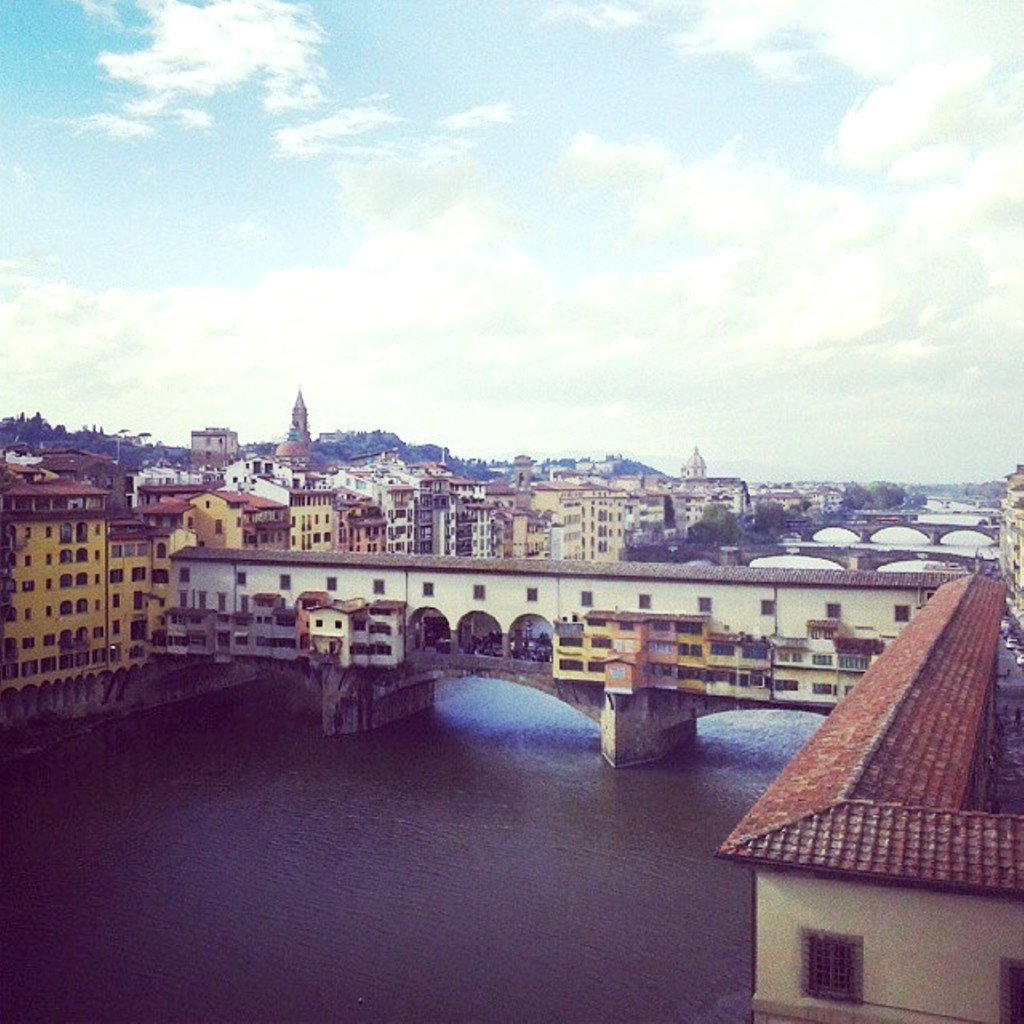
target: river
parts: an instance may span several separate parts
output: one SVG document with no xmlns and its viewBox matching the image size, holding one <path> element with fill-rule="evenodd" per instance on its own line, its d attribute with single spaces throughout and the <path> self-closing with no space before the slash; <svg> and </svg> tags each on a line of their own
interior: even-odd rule
<svg viewBox="0 0 1024 1024">
<path fill-rule="evenodd" d="M 505 683 L 476 679 L 441 684 L 435 709 L 369 736 L 324 740 L 310 715 L 295 712 L 282 692 L 266 681 L 117 724 L 1 768 L 0 919 L 3 939 L 0 1020 L 663 1021 L 731 1024 L 744 1019 L 749 993 L 749 877 L 711 855 L 739 817 L 822 720 L 813 715 L 777 711 L 729 713 L 702 720 L 696 745 L 653 767 L 615 771 L 601 762 L 598 726 L 550 697 Z"/>
</svg>

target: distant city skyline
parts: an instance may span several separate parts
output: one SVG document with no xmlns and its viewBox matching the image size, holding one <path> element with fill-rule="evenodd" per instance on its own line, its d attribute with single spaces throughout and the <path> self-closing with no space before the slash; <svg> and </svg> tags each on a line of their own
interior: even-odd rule
<svg viewBox="0 0 1024 1024">
<path fill-rule="evenodd" d="M 8 42 L 0 99 L 0 415 L 39 411 L 51 421 L 144 431 L 182 445 L 193 428 L 223 423 L 245 439 L 283 437 L 297 386 L 303 386 L 313 432 L 380 428 L 472 458 L 524 452 L 619 452 L 673 473 L 697 442 L 714 470 L 767 478 L 981 481 L 1002 477 L 1024 458 L 1024 186 L 1024 7 L 1013 2 L 895 0 L 882 6 L 685 0 L 480 0 L 457 11 L 441 0 L 359 5 L 281 0 L 40 0 L 0 6 L 0 32 Z"/>
</svg>

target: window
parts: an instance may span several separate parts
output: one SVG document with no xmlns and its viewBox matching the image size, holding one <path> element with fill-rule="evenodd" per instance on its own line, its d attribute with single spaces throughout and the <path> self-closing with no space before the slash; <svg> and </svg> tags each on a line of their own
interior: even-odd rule
<svg viewBox="0 0 1024 1024">
<path fill-rule="evenodd" d="M 279 589 L 283 591 L 290 590 L 291 588 L 291 579 L 290 574 L 281 574 L 279 578 Z"/>
<path fill-rule="evenodd" d="M 812 664 L 816 666 L 831 666 L 833 663 L 833 657 L 829 654 L 812 654 Z"/>
<path fill-rule="evenodd" d="M 581 607 L 593 607 L 593 595 L 592 591 L 581 591 L 580 601 Z"/>
<path fill-rule="evenodd" d="M 383 595 L 385 592 L 385 581 L 382 579 L 374 579 L 373 584 L 373 593 L 376 595 Z"/>
<path fill-rule="evenodd" d="M 702 623 L 698 622 L 685 621 L 676 623 L 676 632 L 679 634 L 693 635 L 700 636 L 702 633 Z"/>
<path fill-rule="evenodd" d="M 833 619 L 841 619 L 841 605 L 838 603 L 826 603 L 826 618 Z"/>
<path fill-rule="evenodd" d="M 713 656 L 726 657 L 732 657 L 735 653 L 735 649 L 734 645 L 726 643 L 711 643 L 711 653 Z"/>
<path fill-rule="evenodd" d="M 120 594 L 114 593 L 116 594 L 111 595 L 111 604 L 112 608 L 116 609 L 120 608 Z"/>
<path fill-rule="evenodd" d="M 330 592 L 337 591 L 337 577 L 329 576 L 326 580 L 326 590 Z"/>
<path fill-rule="evenodd" d="M 476 600 L 481 600 L 485 599 L 486 591 L 485 585 L 479 584 L 475 584 L 473 587 L 473 598 Z"/>
<path fill-rule="evenodd" d="M 133 610 L 144 610 L 145 606 L 145 595 L 143 591 L 135 591 L 133 594 Z"/>
<path fill-rule="evenodd" d="M 145 567 L 140 566 L 132 568 L 131 573 L 131 580 L 135 582 L 145 581 L 147 573 Z"/>
<path fill-rule="evenodd" d="M 112 569 L 109 573 L 109 582 L 112 584 L 118 584 L 123 582 L 123 570 L 119 569 Z"/>
<path fill-rule="evenodd" d="M 774 688 L 777 692 L 798 691 L 799 687 L 798 680 L 776 679 L 774 683 Z"/>
<path fill-rule="evenodd" d="M 538 589 L 534 587 L 528 587 L 526 591 L 526 598 L 527 602 L 537 602 L 538 598 Z"/>
<path fill-rule="evenodd" d="M 179 570 L 179 582 L 185 583 L 190 581 L 190 569 L 186 567 L 181 567 Z"/>
<path fill-rule="evenodd" d="M 584 669 L 582 661 L 573 659 L 559 659 L 559 669 L 563 671 L 583 671 Z"/>
<path fill-rule="evenodd" d="M 700 613 L 712 613 L 712 599 L 709 597 L 698 597 L 698 609 Z"/>
<path fill-rule="evenodd" d="M 428 597 L 434 596 L 434 582 L 424 582 L 422 585 L 422 590 L 423 596 Z"/>
<path fill-rule="evenodd" d="M 858 655 L 849 655 L 839 654 L 839 667 L 842 669 L 865 671 L 869 666 L 869 657 Z"/>
<path fill-rule="evenodd" d="M 21 588 L 22 592 L 29 592 L 34 590 L 34 581 L 30 580 L 22 581 Z"/>
<path fill-rule="evenodd" d="M 161 559 L 166 558 L 167 554 L 167 549 L 166 544 L 162 542 L 158 542 L 156 546 L 156 552 L 155 550 L 156 557 Z"/>
<path fill-rule="evenodd" d="M 220 612 L 226 612 L 226 605 L 227 597 L 226 593 L 218 592 L 217 595 L 217 610 Z"/>
<path fill-rule="evenodd" d="M 762 600 L 760 603 L 762 616 L 774 616 L 775 612 L 775 600 Z"/>
<path fill-rule="evenodd" d="M 860 1002 L 862 998 L 862 963 L 863 943 L 860 937 L 836 935 L 827 933 L 804 931 L 803 936 L 804 957 L 803 990 L 805 995 L 825 999 Z"/>
<path fill-rule="evenodd" d="M 910 621 L 910 605 L 896 605 L 894 608 L 894 621 L 902 623 L 906 623 Z"/>
<path fill-rule="evenodd" d="M 648 610 L 652 608 L 651 595 L 649 594 L 638 594 L 638 607 L 642 610 Z"/>
<path fill-rule="evenodd" d="M 245 586 L 247 582 L 247 576 L 246 572 L 242 571 L 238 571 L 236 574 L 236 585 L 241 586 Z"/>
<path fill-rule="evenodd" d="M 1001 962 L 1001 1005 L 1000 1024 L 1024 1024 L 1024 961 L 1004 959 Z"/>
<path fill-rule="evenodd" d="M 834 694 L 834 688 L 832 684 L 816 682 L 812 684 L 812 693 L 815 695 L 825 695 L 830 696 Z"/>
</svg>

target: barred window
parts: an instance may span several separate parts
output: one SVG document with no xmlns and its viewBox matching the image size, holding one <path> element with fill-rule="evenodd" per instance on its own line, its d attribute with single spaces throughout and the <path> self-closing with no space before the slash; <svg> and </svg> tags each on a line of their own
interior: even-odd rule
<svg viewBox="0 0 1024 1024">
<path fill-rule="evenodd" d="M 860 937 L 808 931 L 803 934 L 804 957 L 803 986 L 805 995 L 825 999 L 860 1002 L 862 998 L 862 965 L 863 941 Z"/>
</svg>

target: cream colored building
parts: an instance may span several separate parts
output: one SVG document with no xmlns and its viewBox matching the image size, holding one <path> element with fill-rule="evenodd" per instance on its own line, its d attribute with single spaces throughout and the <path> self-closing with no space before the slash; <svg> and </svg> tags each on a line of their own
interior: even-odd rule
<svg viewBox="0 0 1024 1024">
<path fill-rule="evenodd" d="M 992 767 L 996 655 L 1003 604 L 1003 587 L 980 576 L 946 583 L 872 667 L 727 838 L 718 855 L 752 870 L 754 878 L 753 1024 L 859 1024 L 863 1022 L 1014 1024 L 1024 1019 L 1024 816 L 994 813 Z"/>
<path fill-rule="evenodd" d="M 1000 558 L 1003 577 L 1008 589 L 1008 603 L 1010 610 L 1020 625 L 1024 628 L 1024 465 L 1018 465 L 1016 472 L 1008 474 L 1006 492 L 1003 503 L 1000 536 Z"/>
<path fill-rule="evenodd" d="M 552 538 L 551 557 L 592 562 L 615 562 L 621 559 L 624 548 L 625 513 L 627 498 L 624 493 L 600 485 L 553 481 L 534 484 L 532 500 L 534 510 L 550 512 L 555 522 L 561 526 L 557 542 Z"/>
</svg>

